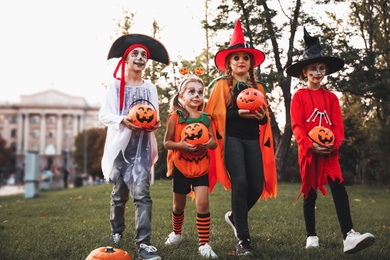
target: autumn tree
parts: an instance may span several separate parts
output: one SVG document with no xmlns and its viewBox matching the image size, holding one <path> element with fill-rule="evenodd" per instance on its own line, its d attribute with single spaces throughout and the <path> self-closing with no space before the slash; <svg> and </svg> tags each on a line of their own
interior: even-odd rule
<svg viewBox="0 0 390 260">
<path fill-rule="evenodd" d="M 333 17 L 333 21 L 338 29 L 332 32 L 332 36 L 342 57 L 346 61 L 347 73 L 341 75 L 337 89 L 343 93 L 343 112 L 346 117 L 346 123 L 351 125 L 346 126 L 346 144 L 350 151 L 354 151 L 355 162 L 348 168 L 356 171 L 356 176 L 359 182 L 389 184 L 390 172 L 387 165 L 387 158 L 390 151 L 390 144 L 386 141 L 390 133 L 390 9 L 390 2 L 383 0 L 362 0 L 360 1 L 348 1 L 350 8 L 348 19 L 348 26 L 340 26 L 341 21 Z"/>
<path fill-rule="evenodd" d="M 266 56 L 266 64 L 264 68 L 257 68 L 257 78 L 267 86 L 271 92 L 267 96 L 271 105 L 270 109 L 275 145 L 275 156 L 277 163 L 277 171 L 279 180 L 284 180 L 288 179 L 286 169 L 289 152 L 291 145 L 292 134 L 290 114 L 291 92 L 291 77 L 285 75 L 285 69 L 293 63 L 293 57 L 300 54 L 294 47 L 296 33 L 299 26 L 305 23 L 317 24 L 316 20 L 305 13 L 302 8 L 302 4 L 300 0 L 294 1 L 287 6 L 275 5 L 275 1 L 271 1 L 259 0 L 255 1 L 235 0 L 222 0 L 217 9 L 217 14 L 213 20 L 206 25 L 210 30 L 218 31 L 223 30 L 231 30 L 234 26 L 234 21 L 228 18 L 234 13 L 236 19 L 240 17 L 245 36 L 250 46 L 262 50 Z M 285 125 L 280 125 L 277 121 L 280 116 L 285 117 Z M 219 49 L 226 48 L 229 42 L 225 42 L 219 46 Z M 279 111 L 281 105 L 284 111 L 282 116 Z M 279 9 L 280 13 L 275 9 Z"/>
<path fill-rule="evenodd" d="M 102 128 L 92 128 L 78 134 L 75 139 L 75 150 L 73 156 L 74 161 L 80 170 L 83 169 L 82 171 L 91 175 L 94 179 L 97 177 L 103 178 L 101 167 L 101 161 L 103 153 L 106 136 L 106 129 Z"/>
</svg>

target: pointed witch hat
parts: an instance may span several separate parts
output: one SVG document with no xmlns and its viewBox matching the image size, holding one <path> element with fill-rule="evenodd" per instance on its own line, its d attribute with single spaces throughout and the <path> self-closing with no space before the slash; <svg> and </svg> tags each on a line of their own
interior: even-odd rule
<svg viewBox="0 0 390 260">
<path fill-rule="evenodd" d="M 294 64 L 290 65 L 287 69 L 287 74 L 294 77 L 300 78 L 302 76 L 302 69 L 313 63 L 325 63 L 327 67 L 325 75 L 331 74 L 343 68 L 344 62 L 341 58 L 327 56 L 323 56 L 322 51 L 322 46 L 320 45 L 319 38 L 310 36 L 310 35 L 304 27 L 304 42 L 305 46 L 302 59 Z"/>
<path fill-rule="evenodd" d="M 263 52 L 254 48 L 250 48 L 248 43 L 245 42 L 244 37 L 243 31 L 241 25 L 240 20 L 238 19 L 235 26 L 230 45 L 227 49 L 221 50 L 216 53 L 214 61 L 217 68 L 222 71 L 225 71 L 225 63 L 226 57 L 230 54 L 234 52 L 241 52 L 239 51 L 247 52 L 253 55 L 254 59 L 254 67 L 258 66 L 264 61 L 265 57 Z"/>
<path fill-rule="evenodd" d="M 147 58 L 169 65 L 170 61 L 168 53 L 164 45 L 156 39 L 146 35 L 140 34 L 127 34 L 122 36 L 115 40 L 110 49 L 107 58 L 108 60 L 112 58 L 120 58 L 116 68 L 113 75 L 116 79 L 120 80 L 120 110 L 123 110 L 124 98 L 125 74 L 125 63 L 126 57 L 131 50 L 137 47 L 143 47 L 147 52 Z M 117 73 L 121 69 L 121 74 L 118 78 Z"/>
</svg>

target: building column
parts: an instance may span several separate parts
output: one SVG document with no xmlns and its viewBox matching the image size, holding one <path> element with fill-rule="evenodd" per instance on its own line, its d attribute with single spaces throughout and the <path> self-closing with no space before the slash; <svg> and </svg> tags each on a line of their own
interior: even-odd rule
<svg viewBox="0 0 390 260">
<path fill-rule="evenodd" d="M 81 132 L 85 130 L 85 122 L 87 114 L 85 110 L 84 109 L 84 113 L 80 116 L 80 129 L 79 131 Z"/>
<path fill-rule="evenodd" d="M 62 154 L 62 140 L 63 136 L 62 117 L 62 113 L 58 113 L 60 114 L 57 114 L 57 127 L 56 142 L 57 140 L 56 148 L 59 154 Z"/>
<path fill-rule="evenodd" d="M 3 116 L 4 122 L 3 120 L 4 125 L 2 126 L 4 126 L 3 131 L 0 135 L 1 136 L 3 136 L 3 138 L 7 138 L 12 136 L 11 135 L 10 123 L 12 115 L 10 117 L 8 114 L 4 114 Z"/>
<path fill-rule="evenodd" d="M 17 124 L 18 124 L 17 129 L 17 154 L 22 154 L 22 146 L 23 142 L 24 126 L 23 128 L 24 122 L 24 117 L 23 113 L 19 113 L 18 115 Z"/>
<path fill-rule="evenodd" d="M 25 114 L 24 123 L 24 135 L 23 146 L 22 150 L 23 154 L 27 154 L 29 146 L 29 136 L 30 132 L 29 127 L 29 113 L 27 113 Z"/>
<path fill-rule="evenodd" d="M 44 113 L 41 114 L 40 127 L 40 143 L 39 154 L 42 155 L 45 153 L 45 149 L 46 133 L 46 114 Z"/>
<path fill-rule="evenodd" d="M 74 141 L 76 136 L 78 135 L 79 131 L 79 116 L 76 114 L 74 114 L 73 117 L 73 131 L 71 139 L 71 150 L 73 150 L 74 146 Z"/>
</svg>

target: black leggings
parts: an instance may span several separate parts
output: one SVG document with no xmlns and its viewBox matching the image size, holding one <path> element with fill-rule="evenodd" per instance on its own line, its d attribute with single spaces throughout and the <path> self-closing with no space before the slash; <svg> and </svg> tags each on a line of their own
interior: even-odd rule
<svg viewBox="0 0 390 260">
<path fill-rule="evenodd" d="M 242 240 L 250 239 L 248 224 L 248 212 L 257 202 L 262 192 L 264 180 L 262 157 L 259 144 L 259 140 L 244 140 L 228 136 L 226 136 L 225 147 L 225 161 L 226 167 L 229 173 L 232 186 L 231 201 L 234 222 L 238 238 Z"/>
<path fill-rule="evenodd" d="M 345 188 L 344 183 L 340 183 L 340 181 L 337 177 L 334 182 L 329 176 L 328 179 L 328 183 L 330 187 L 338 218 L 342 233 L 345 239 L 347 233 L 353 228 L 353 225 L 350 212 L 349 200 L 348 195 Z M 317 197 L 317 192 L 311 189 L 309 193 L 307 198 L 304 199 L 303 208 L 307 236 L 316 236 L 315 219 L 315 205 Z"/>
</svg>

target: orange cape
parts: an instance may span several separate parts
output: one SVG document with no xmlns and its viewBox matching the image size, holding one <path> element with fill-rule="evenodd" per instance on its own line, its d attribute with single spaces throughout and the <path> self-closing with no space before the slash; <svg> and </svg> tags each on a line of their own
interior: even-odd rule
<svg viewBox="0 0 390 260">
<path fill-rule="evenodd" d="M 231 189 L 230 179 L 224 163 L 224 147 L 225 137 L 226 115 L 226 101 L 230 88 L 226 79 L 220 78 L 212 82 L 211 84 L 215 83 L 212 90 L 210 97 L 206 105 L 205 112 L 211 115 L 214 123 L 215 135 L 219 146 L 214 150 L 209 150 L 210 158 L 210 165 L 209 174 L 216 176 L 218 181 L 227 189 Z M 259 138 L 262 155 L 264 172 L 264 184 L 263 191 L 260 197 L 266 199 L 272 197 L 276 198 L 277 194 L 277 180 L 276 167 L 274 153 L 274 146 L 270 120 L 265 124 L 260 126 L 260 138 Z M 265 91 L 262 84 L 258 83 L 258 88 L 265 96 Z M 268 118 L 270 118 L 268 110 L 266 111 Z"/>
</svg>

